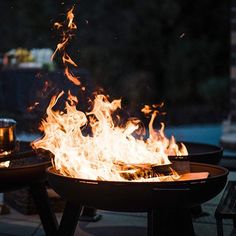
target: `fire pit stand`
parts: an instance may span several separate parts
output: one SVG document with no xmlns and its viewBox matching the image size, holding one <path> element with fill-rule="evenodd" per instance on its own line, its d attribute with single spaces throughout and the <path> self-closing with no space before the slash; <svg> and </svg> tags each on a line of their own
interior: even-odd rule
<svg viewBox="0 0 236 236">
<path fill-rule="evenodd" d="M 182 209 L 174 210 L 162 209 L 158 208 L 154 209 L 148 211 L 147 228 L 147 235 L 150 236 L 167 236 L 176 235 L 191 236 L 195 236 L 191 217 L 191 213 L 189 209 Z M 82 204 L 80 205 L 69 202 L 67 202 L 57 234 L 59 236 L 73 236 L 81 213 L 82 208 Z"/>
<path fill-rule="evenodd" d="M 29 185 L 26 183 L 23 185 L 11 185 L 10 190 L 15 190 L 19 189 L 23 187 L 29 187 L 31 193 L 39 215 L 45 232 L 45 235 L 50 236 L 54 236 L 58 229 L 58 223 L 55 215 L 52 210 L 49 200 L 44 180 L 43 182 L 39 181 Z M 6 185 L 5 184 L 4 190 L 0 188 L 0 192 L 7 192 Z"/>
<path fill-rule="evenodd" d="M 148 211 L 148 236 L 161 235 L 173 235 L 194 236 L 194 230 L 192 222 L 190 209 L 166 209 L 156 208 L 158 209 L 153 209 Z"/>
<path fill-rule="evenodd" d="M 53 189 L 67 201 L 60 226 L 57 235 L 69 236 L 73 236 L 78 221 L 82 206 L 90 206 L 95 208 L 113 211 L 136 212 L 148 212 L 148 236 L 173 236 L 171 235 L 193 236 L 194 232 L 190 210 L 193 207 L 211 199 L 219 193 L 225 186 L 227 179 L 228 171 L 224 168 L 212 165 L 196 163 L 191 163 L 190 168 L 191 172 L 209 172 L 209 177 L 205 179 L 168 182 L 126 182 L 104 181 L 98 181 L 70 178 L 59 174 L 51 167 L 47 169 L 49 183 Z"/>
<path fill-rule="evenodd" d="M 59 227 L 57 234 L 59 236 L 73 236 L 78 222 L 79 221 L 79 217 L 82 211 L 82 203 L 81 205 L 78 201 L 78 204 L 74 204 L 70 202 L 67 201 Z"/>
<path fill-rule="evenodd" d="M 55 231 L 56 233 L 58 229 L 58 223 L 55 215 L 52 210 L 49 200 L 45 185 L 45 183 L 36 183 L 35 185 L 31 185 L 30 188 L 34 202 L 37 208 L 39 216 L 41 221 L 46 235 L 49 236 L 55 235 Z"/>
</svg>

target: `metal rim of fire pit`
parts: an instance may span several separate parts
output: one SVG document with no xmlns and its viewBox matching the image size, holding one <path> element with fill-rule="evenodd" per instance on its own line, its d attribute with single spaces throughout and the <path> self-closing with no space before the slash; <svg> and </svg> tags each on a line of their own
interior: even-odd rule
<svg viewBox="0 0 236 236">
<path fill-rule="evenodd" d="M 39 163 L 31 163 L 23 165 L 9 167 L 7 168 L 0 168 L 0 179 L 1 183 L 0 188 L 0 192 L 10 191 L 13 190 L 21 188 L 28 185 L 33 184 L 37 181 L 38 182 L 43 182 L 46 180 L 46 176 L 45 169 L 51 165 L 51 161 L 45 158 L 45 162 L 41 160 Z M 26 147 L 30 143 L 28 142 L 21 141 L 22 146 L 24 146 L 24 151 L 29 149 L 30 148 Z M 37 158 L 36 154 L 31 156 L 33 157 L 29 157 L 23 158 L 21 159 L 26 161 L 31 158 Z M 13 161 L 20 161 L 18 160 L 14 160 L 14 158 L 13 157 Z"/>
<path fill-rule="evenodd" d="M 151 208 L 176 207 L 192 207 L 208 200 L 215 196 L 222 190 L 225 185 L 227 180 L 228 170 L 222 167 L 206 164 L 194 163 L 190 163 L 191 170 L 194 172 L 207 171 L 211 174 L 207 179 L 194 180 L 171 182 L 151 182 L 119 181 L 103 181 L 80 179 L 65 176 L 55 173 L 55 169 L 52 167 L 47 168 L 48 179 L 51 186 L 57 193 L 67 200 L 75 204 L 91 206 L 100 209 L 120 211 L 146 211 Z"/>
<path fill-rule="evenodd" d="M 186 156 L 189 161 L 202 163 L 213 164 L 217 164 L 221 160 L 223 153 L 223 147 L 216 145 L 201 143 L 185 141 L 181 141 L 186 147 L 188 151 L 188 156 Z M 169 156 L 170 161 L 171 160 L 178 159 L 180 158 L 177 156 Z"/>
</svg>

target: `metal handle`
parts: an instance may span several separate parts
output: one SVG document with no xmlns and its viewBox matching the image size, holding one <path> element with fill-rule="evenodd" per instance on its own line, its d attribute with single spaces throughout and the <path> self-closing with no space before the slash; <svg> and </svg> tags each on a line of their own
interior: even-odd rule
<svg viewBox="0 0 236 236">
<path fill-rule="evenodd" d="M 89 184 L 96 185 L 99 183 L 95 181 L 84 180 L 80 180 L 79 182 L 85 184 Z"/>
<path fill-rule="evenodd" d="M 183 187 L 177 188 L 178 187 L 174 187 L 166 188 L 168 187 L 164 188 L 160 188 L 157 187 L 152 189 L 154 191 L 190 191 L 190 188 Z"/>
</svg>

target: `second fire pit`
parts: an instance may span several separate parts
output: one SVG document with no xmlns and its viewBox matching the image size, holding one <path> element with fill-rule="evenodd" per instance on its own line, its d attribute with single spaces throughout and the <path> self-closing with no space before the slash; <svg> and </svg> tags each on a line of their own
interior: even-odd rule
<svg viewBox="0 0 236 236">
<path fill-rule="evenodd" d="M 73 235 L 78 219 L 76 216 L 80 213 L 81 206 L 91 206 L 96 208 L 115 211 L 138 212 L 148 212 L 148 235 L 177 235 L 184 235 L 189 236 L 194 234 L 190 212 L 190 208 L 211 199 L 219 193 L 225 186 L 227 179 L 228 171 L 224 168 L 212 165 L 195 163 L 190 163 L 190 170 L 192 173 L 199 172 L 209 172 L 209 177 L 204 179 L 195 180 L 164 182 L 139 182 L 129 181 L 125 182 L 117 181 L 96 181 L 66 177 L 56 173 L 52 166 L 47 170 L 49 181 L 51 185 L 57 193 L 68 201 L 60 228 L 60 235 Z"/>
</svg>

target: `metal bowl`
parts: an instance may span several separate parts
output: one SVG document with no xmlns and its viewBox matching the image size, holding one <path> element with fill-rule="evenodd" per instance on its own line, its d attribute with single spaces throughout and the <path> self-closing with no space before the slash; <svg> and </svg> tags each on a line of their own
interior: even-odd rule
<svg viewBox="0 0 236 236">
<path fill-rule="evenodd" d="M 108 181 L 104 181 L 80 179 L 64 176 L 60 174 L 52 167 L 47 168 L 48 179 L 51 186 L 55 191 L 65 199 L 77 205 L 85 205 L 94 207 L 100 209 L 120 211 L 147 211 L 148 209 L 157 208 L 188 207 L 192 207 L 211 199 L 219 193 L 224 187 L 227 180 L 228 170 L 222 167 L 212 165 L 196 163 L 190 163 L 190 172 L 209 172 L 209 177 L 206 179 L 182 181 L 164 182 L 158 182 Z"/>
<path fill-rule="evenodd" d="M 11 153 L 15 150 L 16 144 L 16 135 L 15 131 L 16 127 L 16 121 L 12 119 L 6 118 L 0 118 L 0 157 Z"/>
</svg>

